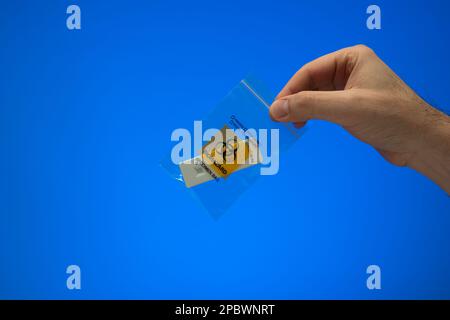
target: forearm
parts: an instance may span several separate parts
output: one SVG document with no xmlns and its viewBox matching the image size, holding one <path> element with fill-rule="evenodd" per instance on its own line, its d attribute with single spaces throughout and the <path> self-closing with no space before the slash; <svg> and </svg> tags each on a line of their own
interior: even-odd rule
<svg viewBox="0 0 450 320">
<path fill-rule="evenodd" d="M 446 191 L 450 197 L 450 117 L 437 111 L 437 115 L 433 115 L 433 120 L 428 123 L 423 138 L 423 145 L 411 162 L 409 166 L 428 177 Z"/>
</svg>

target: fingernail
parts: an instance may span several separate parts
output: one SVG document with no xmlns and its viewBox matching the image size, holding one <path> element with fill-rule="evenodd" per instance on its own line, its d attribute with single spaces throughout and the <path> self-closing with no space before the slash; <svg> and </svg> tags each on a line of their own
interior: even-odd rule
<svg viewBox="0 0 450 320">
<path fill-rule="evenodd" d="M 278 100 L 273 103 L 270 109 L 270 110 L 272 117 L 278 120 L 286 117 L 289 113 L 289 109 L 288 100 L 284 99 L 282 100 Z"/>
</svg>

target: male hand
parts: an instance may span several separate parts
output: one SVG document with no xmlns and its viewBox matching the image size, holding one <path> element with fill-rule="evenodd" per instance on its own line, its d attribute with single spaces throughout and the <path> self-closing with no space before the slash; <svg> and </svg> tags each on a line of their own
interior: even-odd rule
<svg viewBox="0 0 450 320">
<path fill-rule="evenodd" d="M 450 195 L 450 117 L 430 106 L 409 87 L 369 48 L 363 45 L 353 46 L 324 56 L 303 66 L 289 81 L 279 94 L 270 109 L 271 116 L 275 121 L 294 122 L 298 128 L 311 119 L 327 120 L 340 125 L 357 138 L 371 145 L 388 161 L 399 166 L 408 166 L 424 174 L 437 183 Z"/>
</svg>

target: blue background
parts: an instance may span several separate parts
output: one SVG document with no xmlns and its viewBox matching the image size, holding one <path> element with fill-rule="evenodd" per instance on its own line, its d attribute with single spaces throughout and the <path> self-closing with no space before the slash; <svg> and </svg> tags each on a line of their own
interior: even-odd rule
<svg viewBox="0 0 450 320">
<path fill-rule="evenodd" d="M 428 179 L 406 168 L 397 168 L 385 162 L 375 151 L 332 124 L 317 121 L 281 162 L 280 174 L 261 178 L 218 222 L 211 218 L 188 194 L 158 166 L 158 160 L 171 148 L 170 133 L 177 127 L 192 127 L 192 121 L 203 117 L 248 72 L 258 72 L 276 93 L 299 67 L 318 56 L 359 42 L 369 45 L 412 87 L 435 106 L 450 105 L 449 1 L 376 1 L 382 11 L 382 31 L 370 31 L 366 27 L 368 1 L 111 1 L 64 0 L 0 1 L 0 298 L 95 298 L 204 299 L 401 298 L 450 298 L 450 202 L 448 196 Z M 66 7 L 72 3 L 82 7 L 82 31 L 69 31 L 66 27 Z M 382 291 L 369 291 L 366 287 L 366 267 L 374 263 L 382 267 Z M 66 289 L 66 266 L 77 263 L 82 269 L 82 290 Z"/>
</svg>

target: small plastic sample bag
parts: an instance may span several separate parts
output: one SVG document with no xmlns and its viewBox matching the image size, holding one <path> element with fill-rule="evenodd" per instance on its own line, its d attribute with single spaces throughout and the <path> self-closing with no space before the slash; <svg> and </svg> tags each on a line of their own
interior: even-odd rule
<svg viewBox="0 0 450 320">
<path fill-rule="evenodd" d="M 219 218 L 235 201 L 248 188 L 262 175 L 272 175 L 278 172 L 280 154 L 287 150 L 300 136 L 302 130 L 298 130 L 291 124 L 274 122 L 269 115 L 269 108 L 273 98 L 261 82 L 254 78 L 247 78 L 239 83 L 213 110 L 203 121 L 194 121 L 194 131 L 201 131 L 202 140 L 191 143 L 192 147 L 181 150 L 181 141 L 173 148 L 171 153 L 161 161 L 161 165 L 178 181 L 182 183 L 201 203 L 214 218 Z M 181 135 L 172 135 L 172 140 L 177 140 Z"/>
</svg>

